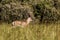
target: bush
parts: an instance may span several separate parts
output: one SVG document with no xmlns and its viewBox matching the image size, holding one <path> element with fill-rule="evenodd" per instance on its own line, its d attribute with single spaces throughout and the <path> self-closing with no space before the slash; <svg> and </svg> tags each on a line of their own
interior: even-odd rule
<svg viewBox="0 0 60 40">
<path fill-rule="evenodd" d="M 12 21 L 17 20 L 28 19 L 26 18 L 30 17 L 34 18 L 33 11 L 33 10 L 31 6 L 27 4 L 23 4 L 22 6 L 22 4 L 18 2 L 19 3 L 11 2 L 9 3 L 2 4 L 1 10 L 3 11 L 0 12 L 1 14 L 1 20 L 6 21 L 4 22 L 8 21 Z"/>
<path fill-rule="evenodd" d="M 39 22 L 47 22 L 45 23 L 49 22 L 47 23 L 54 22 L 55 22 L 59 20 L 60 19 L 59 16 L 60 18 L 59 11 L 55 8 L 53 3 L 50 3 L 53 1 L 49 2 L 45 1 L 43 2 L 39 3 L 41 4 L 33 5 L 34 11 L 35 14 L 34 14 L 37 19 L 41 21 Z"/>
<path fill-rule="evenodd" d="M 0 20 L 7 22 L 5 21 L 10 22 L 11 22 L 15 20 L 19 20 L 26 19 L 29 17 L 30 17 L 35 20 L 34 23 L 35 22 L 37 18 L 37 21 L 38 19 L 40 23 L 43 22 L 47 22 L 45 23 L 50 22 L 55 22 L 59 20 L 60 20 L 60 10 L 59 12 L 60 8 L 59 5 L 60 5 L 59 1 L 55 0 L 47 0 L 49 1 L 43 0 L 1 0 L 0 3 Z M 35 19 L 35 18 L 36 18 L 36 19 Z"/>
</svg>

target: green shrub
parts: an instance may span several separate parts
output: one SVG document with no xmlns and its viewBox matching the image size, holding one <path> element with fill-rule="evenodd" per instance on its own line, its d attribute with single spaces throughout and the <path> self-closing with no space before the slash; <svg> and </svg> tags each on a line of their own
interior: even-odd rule
<svg viewBox="0 0 60 40">
<path fill-rule="evenodd" d="M 47 0 L 49 1 L 43 0 L 1 0 L 0 3 L 0 20 L 7 22 L 5 21 L 10 22 L 11 22 L 15 20 L 20 20 L 27 19 L 29 17 L 33 17 L 31 18 L 35 20 L 38 19 L 40 22 L 54 22 L 60 20 L 60 10 L 59 12 L 60 8 L 60 4 L 59 0 L 58 1 L 56 0 Z M 34 21 L 34 22 L 35 22 L 36 21 Z M 36 18 L 36 19 L 35 19 L 35 18 Z"/>
<path fill-rule="evenodd" d="M 53 22 L 55 22 L 59 20 L 60 18 L 59 19 L 60 15 L 58 14 L 59 10 L 58 12 L 56 8 L 55 9 L 53 2 L 52 4 L 52 0 L 51 2 L 49 1 L 45 1 L 43 2 L 39 3 L 41 4 L 33 5 L 34 11 L 35 14 L 34 14 L 36 18 L 40 20 L 40 22 L 50 22 L 48 23 Z"/>
</svg>

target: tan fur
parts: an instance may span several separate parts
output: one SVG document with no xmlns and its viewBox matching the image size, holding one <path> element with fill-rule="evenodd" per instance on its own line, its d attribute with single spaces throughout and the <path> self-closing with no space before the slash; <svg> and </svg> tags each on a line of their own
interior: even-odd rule
<svg viewBox="0 0 60 40">
<path fill-rule="evenodd" d="M 13 21 L 12 23 L 13 27 L 18 27 L 16 26 L 24 27 L 28 25 L 32 20 L 30 17 L 25 21 Z"/>
</svg>

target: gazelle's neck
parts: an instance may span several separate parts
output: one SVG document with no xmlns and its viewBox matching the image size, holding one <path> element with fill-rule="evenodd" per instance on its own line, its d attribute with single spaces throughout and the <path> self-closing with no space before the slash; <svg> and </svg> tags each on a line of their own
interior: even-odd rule
<svg viewBox="0 0 60 40">
<path fill-rule="evenodd" d="M 29 22 L 31 21 L 27 21 L 27 24 L 31 23 Z"/>
<path fill-rule="evenodd" d="M 32 20 L 33 19 L 29 18 L 27 20 L 27 24 L 29 24 Z"/>
</svg>

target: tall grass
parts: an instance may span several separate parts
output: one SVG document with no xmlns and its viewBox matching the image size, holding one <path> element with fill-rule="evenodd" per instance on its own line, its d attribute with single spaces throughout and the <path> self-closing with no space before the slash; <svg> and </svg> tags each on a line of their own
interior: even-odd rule
<svg viewBox="0 0 60 40">
<path fill-rule="evenodd" d="M 32 25 L 32 24 L 27 27 L 21 28 L 22 27 L 11 28 L 13 27 L 9 24 L 3 23 L 0 25 L 0 40 L 60 40 L 59 38 L 60 34 L 59 36 L 60 29 L 60 25 L 58 24 L 43 24 L 37 25 L 39 24 Z"/>
</svg>

